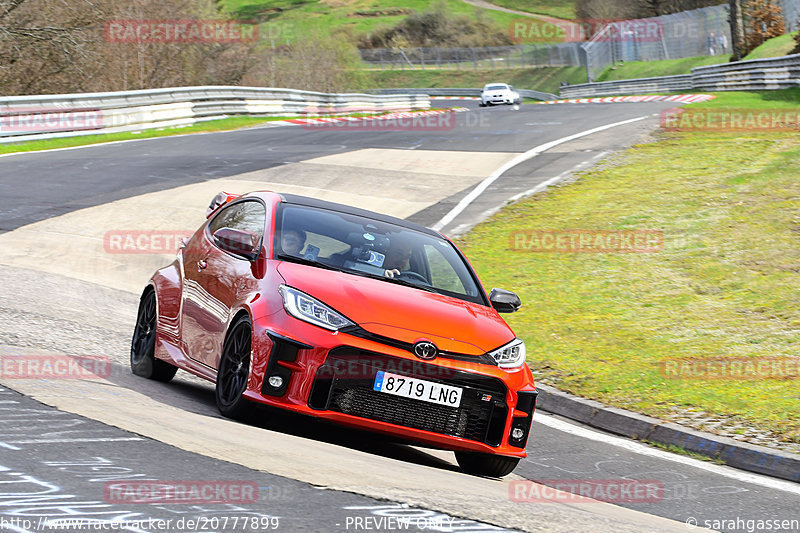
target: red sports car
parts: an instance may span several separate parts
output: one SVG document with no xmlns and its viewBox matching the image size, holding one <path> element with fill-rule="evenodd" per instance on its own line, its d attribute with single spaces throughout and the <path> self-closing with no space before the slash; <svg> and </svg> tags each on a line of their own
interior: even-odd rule
<svg viewBox="0 0 800 533">
<path fill-rule="evenodd" d="M 236 419 L 257 402 L 455 452 L 458 463 L 468 473 L 499 477 L 511 472 L 525 453 L 537 393 L 526 360 L 526 347 L 497 313 L 517 311 L 521 301 L 511 292 L 494 289 L 488 297 L 471 267 L 453 243 L 435 231 L 389 216 L 301 196 L 256 191 L 242 196 L 219 193 L 207 210 L 207 220 L 181 248 L 174 262 L 156 272 L 142 294 L 131 349 L 131 371 L 140 376 L 168 382 L 179 368 L 216 383 L 216 400 L 221 414 Z"/>
</svg>

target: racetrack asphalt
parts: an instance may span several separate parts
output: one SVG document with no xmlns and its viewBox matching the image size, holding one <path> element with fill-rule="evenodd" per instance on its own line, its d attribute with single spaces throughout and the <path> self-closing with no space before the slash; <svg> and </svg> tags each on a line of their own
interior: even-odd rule
<svg viewBox="0 0 800 533">
<path fill-rule="evenodd" d="M 118 209 L 139 197 L 179 187 L 214 186 L 222 178 L 241 183 L 261 182 L 297 188 L 311 178 L 312 188 L 360 199 L 354 191 L 367 192 L 360 205 L 406 209 L 398 214 L 428 225 L 440 219 L 483 175 L 458 158 L 491 151 L 494 163 L 543 143 L 600 125 L 657 113 L 670 104 L 585 105 L 476 109 L 462 115 L 464 122 L 447 131 L 357 132 L 326 131 L 298 128 L 260 128 L 220 134 L 197 135 L 0 158 L 0 207 L 4 248 L 25 246 L 28 259 L 0 260 L 4 279 L 0 344 L 73 354 L 109 354 L 119 364 L 115 395 L 129 401 L 151 401 L 171 410 L 176 422 L 188 418 L 201 425 L 232 424 L 216 417 L 209 385 L 184 376 L 167 387 L 138 380 L 124 373 L 127 338 L 135 314 L 136 294 L 114 288 L 114 271 L 102 287 L 75 274 L 83 266 L 67 253 L 42 261 L 35 251 L 46 231 L 70 238 L 69 225 L 79 219 L 103 229 L 119 227 L 109 201 Z M 615 514 L 599 503 L 572 517 L 562 506 L 509 503 L 506 484 L 498 490 L 494 481 L 474 480 L 455 471 L 452 458 L 403 446 L 380 444 L 363 450 L 363 443 L 337 440 L 331 430 L 315 426 L 298 431 L 296 419 L 279 420 L 275 423 L 237 428 L 256 438 L 268 431 L 274 444 L 300 436 L 302 449 L 310 452 L 306 464 L 291 456 L 285 464 L 237 462 L 249 467 L 312 483 L 418 505 L 508 527 L 553 530 L 567 519 L 565 531 L 574 531 L 577 524 L 594 524 L 593 531 L 634 528 L 639 515 Z M 680 462 L 564 431 L 555 424 L 535 423 L 527 457 L 514 474 L 554 485 L 560 480 L 659 479 L 670 490 L 657 502 L 621 504 L 633 510 L 676 520 L 746 518 L 797 518 L 798 492 L 715 465 Z M 638 123 L 568 143 L 512 169 L 445 231 L 469 227 L 497 205 L 545 180 L 584 166 L 635 141 L 658 123 L 653 117 Z M 52 404 L 171 444 L 192 453 L 210 454 L 202 438 L 190 443 L 158 432 L 150 413 L 131 409 L 119 420 L 110 409 L 91 409 L 85 395 L 99 394 L 97 388 L 60 391 L 17 382 L 12 386 Z M 391 474 L 384 477 L 364 473 L 377 468 L 401 476 L 464 488 L 463 496 L 443 497 L 412 484 L 392 483 Z M 406 183 L 417 179 L 442 181 L 428 205 L 408 215 L 420 191 Z M 330 453 L 333 446 L 345 473 L 314 462 L 314 453 Z M 497 510 L 475 509 L 473 497 L 486 489 L 496 497 Z M 38 222 L 45 225 L 15 241 L 15 229 Z M 408 150 L 443 153 L 408 160 Z M 465 167 L 456 180 L 448 170 L 448 164 Z M 95 206 L 105 219 L 80 216 Z M 58 218 L 64 222 L 55 233 L 48 223 Z M 112 406 L 114 394 L 102 396 Z M 321 180 L 327 171 L 336 179 Z M 684 530 L 679 523 L 666 529 Z M 219 459 L 224 449 L 210 453 Z M 268 177 L 252 177 L 269 170 Z"/>
</svg>

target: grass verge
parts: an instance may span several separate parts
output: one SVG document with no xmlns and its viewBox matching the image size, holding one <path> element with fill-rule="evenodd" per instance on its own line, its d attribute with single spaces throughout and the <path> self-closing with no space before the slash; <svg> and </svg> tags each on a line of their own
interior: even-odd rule
<svg viewBox="0 0 800 533">
<path fill-rule="evenodd" d="M 636 146 L 585 173 L 573 183 L 510 205 L 466 235 L 460 243 L 487 286 L 514 289 L 525 303 L 521 311 L 508 317 L 511 325 L 528 344 L 528 361 L 541 381 L 582 396 L 665 419 L 687 407 L 773 433 L 785 441 L 800 442 L 800 389 L 797 378 L 707 379 L 701 373 L 668 379 L 662 370 L 664 363 L 680 360 L 697 361 L 796 357 L 800 350 L 800 184 L 800 139 L 796 132 L 681 132 L 658 133 L 656 142 Z M 658 253 L 542 253 L 513 249 L 511 238 L 515 231 L 528 230 L 619 230 L 652 229 L 664 232 L 664 248 Z M 718 94 L 716 100 L 695 107 L 765 110 L 776 108 L 800 110 L 800 90 L 759 93 Z"/>
<path fill-rule="evenodd" d="M 190 126 L 180 126 L 143 130 L 135 132 L 126 132 L 90 135 L 84 135 L 72 137 L 28 141 L 6 144 L 0 144 L 0 154 L 64 148 L 119 141 L 162 137 L 196 133 L 203 133 L 235 130 L 259 125 L 268 122 L 307 117 L 299 117 L 276 116 L 274 117 L 235 117 L 201 122 Z M 365 113 L 353 113 L 346 116 L 354 117 L 375 116 L 375 114 Z"/>
<path fill-rule="evenodd" d="M 558 94 L 561 81 L 573 84 L 586 83 L 586 72 L 584 67 L 544 67 L 525 69 L 459 70 L 398 70 L 370 71 L 371 85 L 375 87 L 394 88 L 408 87 L 415 88 L 465 87 L 470 88 L 483 87 L 486 83 L 495 81 L 509 83 L 519 89 L 531 89 Z"/>
<path fill-rule="evenodd" d="M 744 58 L 745 60 L 771 58 L 788 55 L 795 45 L 794 38 L 797 32 L 783 35 L 768 40 L 753 50 Z"/>
<path fill-rule="evenodd" d="M 33 151 L 62 148 L 126 140 L 171 136 L 192 133 L 197 133 L 233 130 L 253 126 L 267 122 L 286 119 L 288 117 L 233 117 L 224 119 L 203 122 L 187 126 L 180 126 L 156 129 L 151 129 L 134 132 L 126 132 L 80 136 L 42 140 L 27 141 L 7 144 L 0 144 L 0 153 L 7 153 Z"/>
<path fill-rule="evenodd" d="M 341 29 L 357 34 L 369 33 L 379 28 L 396 25 L 413 11 L 423 12 L 431 8 L 430 0 L 406 0 L 401 3 L 396 0 L 349 0 L 345 2 L 331 2 L 320 0 L 223 0 L 222 4 L 234 17 L 268 23 L 267 27 L 262 27 L 262 32 L 275 36 L 279 43 L 287 39 L 291 41 L 307 38 L 317 32 Z M 508 28 L 514 19 L 518 19 L 519 15 L 475 7 L 460 0 L 438 0 L 449 14 L 463 14 L 474 18 L 483 17 L 494 21 L 502 29 Z"/>
<path fill-rule="evenodd" d="M 598 77 L 597 81 L 609 81 L 672 75 L 689 74 L 692 68 L 729 62 L 727 56 L 704 56 L 679 59 L 644 62 L 625 62 L 606 70 Z"/>
</svg>

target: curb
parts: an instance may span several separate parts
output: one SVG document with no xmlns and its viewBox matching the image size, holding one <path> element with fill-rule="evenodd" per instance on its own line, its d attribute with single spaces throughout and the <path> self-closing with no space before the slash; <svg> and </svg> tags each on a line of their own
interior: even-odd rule
<svg viewBox="0 0 800 533">
<path fill-rule="evenodd" d="M 614 103 L 625 102 L 630 103 L 664 101 L 678 103 L 698 103 L 712 100 L 716 96 L 705 94 L 682 94 L 678 95 L 654 95 L 632 96 L 600 97 L 591 97 L 564 99 L 535 102 L 541 105 L 566 104 L 605 103 Z"/>
<path fill-rule="evenodd" d="M 588 426 L 633 439 L 680 447 L 685 450 L 722 461 L 728 466 L 794 482 L 800 482 L 800 455 L 742 442 L 729 438 L 699 431 L 622 409 L 610 407 L 596 401 L 575 396 L 558 390 L 548 385 L 537 384 L 538 396 L 536 408 L 552 414 L 560 415 Z"/>
</svg>

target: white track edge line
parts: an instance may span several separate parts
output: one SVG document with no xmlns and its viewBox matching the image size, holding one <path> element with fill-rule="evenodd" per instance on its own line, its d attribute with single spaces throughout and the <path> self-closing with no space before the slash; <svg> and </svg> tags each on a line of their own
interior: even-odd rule
<svg viewBox="0 0 800 533">
<path fill-rule="evenodd" d="M 583 438 L 608 444 L 642 455 L 678 463 L 742 482 L 800 495 L 800 485 L 794 483 L 757 474 L 737 470 L 732 467 L 718 465 L 654 448 L 633 440 L 606 434 L 561 420 L 549 415 L 545 415 L 538 411 L 534 417 L 534 422 L 539 422 L 553 429 Z"/>
<path fill-rule="evenodd" d="M 598 127 L 561 138 L 535 147 L 519 155 L 501 166 L 486 178 L 465 197 L 438 222 L 430 227 L 436 231 L 439 231 L 450 223 L 489 187 L 495 181 L 510 169 L 556 146 L 576 139 L 613 128 L 647 119 L 653 115 L 649 114 L 643 116 Z"/>
</svg>

